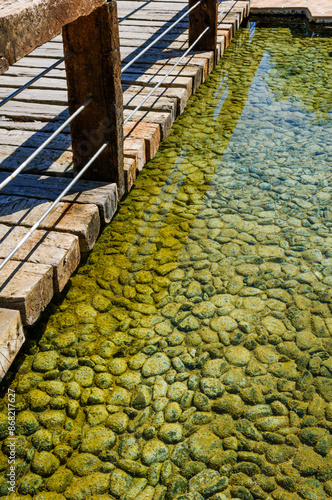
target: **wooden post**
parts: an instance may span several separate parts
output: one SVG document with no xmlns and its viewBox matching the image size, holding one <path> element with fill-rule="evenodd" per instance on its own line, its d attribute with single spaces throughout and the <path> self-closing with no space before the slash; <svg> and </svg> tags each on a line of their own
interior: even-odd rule
<svg viewBox="0 0 332 500">
<path fill-rule="evenodd" d="M 121 63 L 119 45 L 119 36 L 116 1 L 112 0 L 94 10 L 89 16 L 81 17 L 63 28 L 64 54 L 73 51 L 74 55 L 66 60 L 66 68 L 68 87 L 69 114 L 75 111 L 92 96 L 93 100 L 77 118 L 71 123 L 71 132 L 74 162 L 74 173 L 80 171 L 89 160 L 105 142 L 109 140 L 109 145 L 94 162 L 85 174 L 85 179 L 116 182 L 120 199 L 125 192 L 124 185 L 123 152 L 123 111 L 121 77 Z"/>
<path fill-rule="evenodd" d="M 193 11 L 189 13 L 189 46 L 194 43 L 201 33 L 208 27 L 210 28 L 194 47 L 194 50 L 209 51 L 213 51 L 216 56 L 217 44 L 217 31 L 218 9 L 218 0 L 203 0 Z M 189 0 L 189 8 L 196 4 L 197 0 Z"/>
</svg>

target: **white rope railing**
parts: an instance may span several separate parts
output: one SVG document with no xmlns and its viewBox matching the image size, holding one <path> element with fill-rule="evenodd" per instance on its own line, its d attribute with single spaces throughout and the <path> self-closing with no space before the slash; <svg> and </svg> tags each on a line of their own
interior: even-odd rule
<svg viewBox="0 0 332 500">
<path fill-rule="evenodd" d="M 109 142 L 104 143 L 95 154 L 89 161 L 60 194 L 56 199 L 35 224 L 31 228 L 4 260 L 0 264 L 0 271 L 8 262 L 17 252 L 40 225 L 43 221 L 48 215 L 75 184 L 91 165 L 100 155 L 107 146 L 108 146 Z"/>
<path fill-rule="evenodd" d="M 68 125 L 93 101 L 92 97 L 91 97 L 59 127 L 55 132 L 38 147 L 20 166 L 15 169 L 13 173 L 8 176 L 0 185 L 0 191 L 21 172 L 39 153 L 45 149 L 47 145 L 65 129 L 67 125 Z"/>
<path fill-rule="evenodd" d="M 129 115 L 124 121 L 124 126 L 132 117 L 142 106 L 154 92 L 166 79 L 188 54 L 192 49 L 204 35 L 210 28 L 211 27 L 207 27 L 192 44 L 184 53 L 179 59 L 166 74 L 155 86 L 146 96 L 142 101 Z"/>
<path fill-rule="evenodd" d="M 201 0 L 200 0 L 188 10 L 178 19 L 173 23 L 160 35 L 154 40 L 146 47 L 136 56 L 128 63 L 121 69 L 121 73 L 125 72 L 129 67 L 133 64 L 145 53 L 159 41 L 182 20 L 192 11 L 203 1 Z"/>
</svg>

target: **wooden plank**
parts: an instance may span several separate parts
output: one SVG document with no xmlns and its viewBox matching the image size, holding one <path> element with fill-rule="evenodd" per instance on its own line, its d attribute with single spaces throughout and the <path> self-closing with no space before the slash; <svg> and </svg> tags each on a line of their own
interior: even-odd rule
<svg viewBox="0 0 332 500">
<path fill-rule="evenodd" d="M 0 5 L 0 55 L 4 61 L 4 64 L 10 65 L 30 52 L 37 46 L 46 42 L 59 33 L 63 26 L 74 21 L 81 16 L 87 16 L 98 7 L 105 4 L 105 0 L 91 0 L 82 2 L 81 0 L 15 0 L 15 2 L 11 1 L 3 1 Z"/>
<path fill-rule="evenodd" d="M 64 106 L 62 106 L 34 103 L 29 103 L 12 100 L 5 104 L 1 109 L 2 116 L 25 121 L 37 120 L 42 121 L 65 121 L 69 117 L 68 108 Z"/>
<path fill-rule="evenodd" d="M 124 160 L 125 184 L 126 188 L 126 194 L 128 194 L 131 190 L 136 179 L 137 170 L 136 165 L 136 161 L 134 158 L 126 157 L 125 155 Z"/>
<path fill-rule="evenodd" d="M 144 139 L 130 138 L 124 139 L 124 154 L 128 157 L 133 157 L 133 155 L 137 157 L 136 162 L 136 169 L 140 171 L 144 166 L 146 162 L 145 142 Z"/>
<path fill-rule="evenodd" d="M 42 145 L 44 141 L 50 137 L 49 133 L 38 132 L 23 130 L 9 130 L 0 128 L 0 145 L 9 145 L 30 147 L 35 149 Z M 61 133 L 56 137 L 55 137 L 49 145 L 47 145 L 45 149 L 49 149 L 58 150 L 62 151 L 67 150 L 67 151 L 71 150 L 71 140 L 70 135 Z"/>
<path fill-rule="evenodd" d="M 51 265 L 53 269 L 54 290 L 58 292 L 61 292 L 80 262 L 80 253 L 78 237 L 67 233 L 51 232 L 36 230 L 12 258 L 12 260 L 21 261 Z M 0 224 L 0 259 L 5 259 L 27 233 L 29 229 L 19 226 L 15 227 L 11 227 Z"/>
<path fill-rule="evenodd" d="M 173 122 L 178 114 L 177 111 L 178 107 L 176 98 L 170 98 L 162 96 L 155 95 L 151 95 L 144 103 L 140 108 L 143 111 L 154 111 L 167 112 L 171 114 Z M 127 91 L 123 93 L 124 108 L 132 110 L 142 103 L 144 99 L 145 95 L 137 95 L 133 93 Z M 0 136 L 1 138 L 1 131 Z"/>
<path fill-rule="evenodd" d="M 184 110 L 186 106 L 189 97 L 187 90 L 183 88 L 177 87 L 171 88 L 159 87 L 153 92 L 153 96 L 160 96 L 169 97 L 175 99 L 176 103 L 176 116 L 181 114 Z M 125 97 L 126 91 L 137 96 L 140 96 L 142 100 L 147 93 L 151 92 L 151 88 L 145 86 L 144 84 L 140 85 L 129 85 L 123 84 L 124 97 Z"/>
<path fill-rule="evenodd" d="M 143 139 L 145 141 L 145 145 L 146 159 L 149 160 L 153 158 L 157 152 L 161 139 L 160 126 L 156 124 L 152 123 L 144 123 L 128 122 L 124 127 L 124 137 L 139 139 Z"/>
<path fill-rule="evenodd" d="M 51 231 L 67 232 L 77 235 L 79 238 L 81 252 L 86 252 L 92 249 L 98 236 L 100 228 L 100 220 L 97 206 L 94 205 L 60 202 L 45 219 L 40 225 L 40 229 Z M 10 196 L 0 195 L 0 224 L 4 224 L 14 226 L 20 225 L 26 227 L 31 227 L 38 221 L 41 216 L 50 206 L 51 202 L 43 199 L 29 198 L 22 196 Z"/>
<path fill-rule="evenodd" d="M 35 84 L 31 85 L 30 89 L 50 89 L 53 91 L 56 90 L 67 90 L 67 84 L 65 78 L 41 77 Z M 31 78 L 27 76 L 23 76 L 12 74 L 6 73 L 1 75 L 0 82 L 0 88 L 6 88 L 10 87 L 12 93 L 16 88 L 19 88 L 27 83 Z M 65 103 L 67 106 L 67 95 L 66 97 Z M 35 94 L 31 94 L 33 98 Z M 28 88 L 25 92 L 29 90 Z M 23 91 L 23 96 L 25 94 Z"/>
<path fill-rule="evenodd" d="M 132 73 L 129 71 L 122 74 L 122 80 L 123 84 L 128 84 L 132 85 L 143 84 L 149 87 L 153 87 L 162 80 L 162 76 L 147 75 L 143 74 L 143 75 Z M 192 86 L 193 86 L 191 78 L 172 76 L 168 76 L 159 87 L 169 88 L 176 87 L 185 88 L 189 97 L 192 93 Z"/>
<path fill-rule="evenodd" d="M 170 113 L 162 112 L 164 113 L 155 112 L 151 112 L 137 111 L 131 118 L 132 121 L 139 122 L 144 122 L 156 124 L 160 125 L 161 136 L 161 140 L 165 139 L 169 134 L 171 130 L 172 124 L 172 118 Z M 124 109 L 124 119 L 126 119 L 132 111 Z"/>
<path fill-rule="evenodd" d="M 23 171 L 27 173 L 42 174 L 70 177 L 73 177 L 73 172 L 72 153 L 68 151 L 62 152 L 59 150 L 49 149 L 45 149 L 42 153 L 35 158 Z M 3 171 L 12 171 L 19 167 L 36 149 L 23 146 L 18 147 L 12 146 L 2 145 L 0 149 L 0 169 Z M 4 179 L 7 175 L 4 172 L 0 172 L 0 176 Z M 19 179 L 22 174 L 18 177 Z"/>
<path fill-rule="evenodd" d="M 105 183 L 98 181 L 93 181 L 79 180 L 61 201 L 66 202 L 75 202 L 75 204 L 85 204 L 98 207 L 101 221 L 104 224 L 110 222 L 114 215 L 117 209 L 118 197 L 116 184 Z M 23 196 L 27 194 L 33 198 L 43 200 L 54 201 L 68 184 L 68 179 L 57 177 L 51 178 L 47 176 L 41 176 L 25 174 L 20 174 L 5 187 L 0 193 L 10 196 Z M 0 171 L 0 183 L 7 175 Z"/>
<path fill-rule="evenodd" d="M 53 270 L 52 266 L 27 262 L 25 263 L 14 261 L 9 261 L 4 267 L 0 274 L 0 307 L 18 310 L 21 314 L 23 324 L 31 325 L 35 323 L 39 317 L 41 313 L 49 303 L 53 296 Z"/>
<path fill-rule="evenodd" d="M 23 92 L 13 99 L 16 101 L 25 102 L 33 102 L 41 104 L 54 104 L 62 106 L 67 107 L 68 103 L 67 92 L 66 90 L 60 90 L 53 88 L 49 88 L 45 90 L 40 88 L 36 89 L 28 88 Z M 0 101 L 8 96 L 13 92 L 13 88 L 7 87 L 0 87 Z"/>
<path fill-rule="evenodd" d="M 0 311 L 0 381 L 3 379 L 15 358 L 18 352 L 25 340 L 21 318 L 19 311 L 1 308 Z"/>
<path fill-rule="evenodd" d="M 171 74 L 173 76 L 187 77 L 192 78 L 193 82 L 193 93 L 197 90 L 202 81 L 203 72 L 201 67 L 197 66 L 188 66 L 180 66 L 174 69 Z M 130 72 L 133 73 L 143 74 L 164 75 L 172 68 L 172 65 L 166 64 L 156 64 L 150 65 L 146 63 L 138 63 L 130 66 Z"/>
<path fill-rule="evenodd" d="M 63 30 L 64 48 L 66 52 L 73 51 L 76 56 L 66 60 L 69 111 L 71 115 L 92 96 L 92 102 L 80 115 L 79 120 L 74 120 L 71 124 L 71 132 L 75 174 L 81 170 L 101 146 L 107 142 L 107 146 L 83 176 L 87 179 L 116 182 L 120 199 L 124 193 L 123 150 L 123 130 L 121 74 L 121 65 L 117 16 L 116 1 L 110 0 L 107 4 L 98 8 L 88 16 L 80 18 L 73 23 L 66 25 Z"/>
<path fill-rule="evenodd" d="M 23 122 L 11 120 L 10 118 L 0 117 L 0 128 L 8 130 L 18 130 L 51 133 L 58 129 L 60 124 L 56 122 L 47 122 L 49 123 L 34 121 L 27 121 Z M 68 125 L 62 132 L 62 134 L 70 134 L 70 129 Z"/>
</svg>

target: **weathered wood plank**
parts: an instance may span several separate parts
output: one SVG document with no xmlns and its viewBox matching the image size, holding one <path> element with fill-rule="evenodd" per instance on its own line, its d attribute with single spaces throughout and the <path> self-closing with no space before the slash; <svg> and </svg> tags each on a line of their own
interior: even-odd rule
<svg viewBox="0 0 332 500">
<path fill-rule="evenodd" d="M 45 174 L 58 176 L 73 177 L 73 172 L 72 153 L 68 151 L 62 152 L 58 150 L 50 149 L 45 149 L 42 154 L 38 155 L 24 170 L 25 173 Z M 3 171 L 12 171 L 19 167 L 36 149 L 23 146 L 18 147 L 12 146 L 2 145 L 0 149 L 0 169 Z M 7 175 L 4 172 L 0 172 L 0 176 L 4 179 Z"/>
<path fill-rule="evenodd" d="M 172 117 L 170 113 L 165 113 L 151 112 L 138 111 L 132 116 L 131 120 L 137 122 L 144 122 L 156 124 L 160 125 L 161 135 L 161 140 L 165 139 L 169 134 L 171 130 L 172 124 Z M 126 119 L 132 111 L 124 109 L 124 118 Z"/>
<path fill-rule="evenodd" d="M 0 307 L 18 310 L 21 313 L 21 317 L 24 324 L 31 325 L 35 323 L 39 317 L 41 313 L 49 303 L 53 296 L 53 268 L 49 265 L 32 263 L 28 262 L 24 263 L 15 261 L 9 261 L 4 267 L 0 274 Z"/>
<path fill-rule="evenodd" d="M 53 268 L 54 290 L 61 292 L 80 262 L 80 253 L 78 237 L 67 233 L 51 232 L 36 230 L 12 258 L 12 260 L 21 261 L 51 265 Z M 27 233 L 29 229 L 19 226 L 15 227 L 11 227 L 0 224 L 0 259 L 4 259 L 15 247 Z"/>
<path fill-rule="evenodd" d="M 143 111 L 150 111 L 167 112 L 171 114 L 173 122 L 177 115 L 177 98 L 169 98 L 152 94 L 145 102 L 140 108 Z M 142 103 L 145 96 L 143 95 L 137 95 L 133 93 L 127 91 L 123 93 L 124 104 L 124 108 L 132 110 Z M 0 136 L 1 138 L 1 131 Z"/>
<path fill-rule="evenodd" d="M 146 159 L 149 160 L 153 158 L 157 152 L 161 139 L 160 126 L 156 124 L 152 123 L 142 123 L 128 122 L 124 127 L 124 137 L 127 138 L 143 139 L 145 142 Z"/>
<path fill-rule="evenodd" d="M 65 78 L 42 77 L 37 82 L 31 85 L 30 89 L 48 89 L 53 91 L 56 90 L 67 90 L 67 84 Z M 10 94 L 15 90 L 13 89 L 19 88 L 27 83 L 30 79 L 30 77 L 26 76 L 13 75 L 6 72 L 5 74 L 1 75 L 0 82 L 0 88 L 10 88 Z M 67 105 L 67 95 L 65 102 Z"/>
<path fill-rule="evenodd" d="M 132 73 L 129 71 L 122 74 L 122 83 L 131 85 L 144 84 L 144 86 L 153 87 L 162 80 L 162 76 L 147 75 L 143 74 L 143 75 Z M 169 76 L 163 82 L 160 86 L 166 88 L 176 87 L 185 88 L 189 96 L 192 94 L 192 79 L 183 77 Z"/>
<path fill-rule="evenodd" d="M 0 309 L 0 381 L 3 379 L 15 358 L 18 352 L 25 340 L 21 318 L 19 311 L 7 309 Z"/>
<path fill-rule="evenodd" d="M 146 162 L 146 158 L 145 143 L 144 139 L 128 138 L 124 140 L 124 154 L 128 157 L 132 157 L 136 158 L 136 169 L 140 171 L 144 166 Z"/>
<path fill-rule="evenodd" d="M 124 156 L 124 161 L 125 182 L 126 190 L 126 194 L 128 194 L 132 188 L 136 179 L 137 170 L 136 163 L 136 159 Z"/>
<path fill-rule="evenodd" d="M 171 88 L 159 87 L 153 92 L 153 96 L 160 96 L 167 97 L 175 99 L 176 103 L 176 116 L 181 114 L 184 110 L 186 106 L 189 97 L 187 90 L 183 88 L 177 87 Z M 141 85 L 137 85 L 123 84 L 124 99 L 127 92 L 141 98 L 141 101 L 151 90 L 151 88 L 147 87 L 143 84 Z"/>
<path fill-rule="evenodd" d="M 72 188 L 63 199 L 63 202 L 75 202 L 75 204 L 85 204 L 98 207 L 101 221 L 104 224 L 110 222 L 116 212 L 118 200 L 117 185 L 113 184 L 96 181 L 79 180 Z M 23 196 L 27 194 L 33 198 L 43 200 L 54 201 L 68 184 L 68 180 L 60 177 L 53 177 L 24 174 L 20 174 L 1 191 L 3 195 L 14 196 Z M 6 173 L 0 172 L 0 182 L 6 177 Z"/>
<path fill-rule="evenodd" d="M 81 16 L 86 16 L 105 3 L 105 0 L 88 0 L 84 1 L 78 0 L 14 0 L 16 1 L 6 0 L 0 4 L 0 56 L 4 62 L 3 66 L 10 65 L 30 52 L 37 46 L 46 42 L 58 34 L 63 26 L 74 21 Z"/>
<path fill-rule="evenodd" d="M 172 71 L 171 76 L 186 77 L 192 78 L 193 82 L 193 93 L 197 90 L 199 86 L 202 82 L 202 78 L 203 70 L 198 66 L 180 66 L 176 68 Z M 138 63 L 131 66 L 130 71 L 132 73 L 145 74 L 162 75 L 164 76 L 172 67 L 172 65 L 166 64 L 155 64 L 151 65 L 144 63 Z"/>
<path fill-rule="evenodd" d="M 92 96 L 92 102 L 80 115 L 79 120 L 71 121 L 71 132 L 74 163 L 74 173 L 79 172 L 100 148 L 107 142 L 107 146 L 84 175 L 84 178 L 117 183 L 120 199 L 124 193 L 123 150 L 123 122 L 122 109 L 121 66 L 116 1 L 110 0 L 103 6 L 98 8 L 88 16 L 80 18 L 73 23 L 66 25 L 63 29 L 63 35 L 65 52 L 73 51 L 75 56 L 66 60 L 65 66 L 67 75 L 69 111 L 71 115 Z"/>
<path fill-rule="evenodd" d="M 40 225 L 40 229 L 50 231 L 66 232 L 77 235 L 79 238 L 81 252 L 86 252 L 92 249 L 98 236 L 100 228 L 100 220 L 98 208 L 94 205 L 60 202 L 44 220 Z M 29 198 L 21 196 L 10 196 L 0 195 L 0 224 L 15 226 L 31 227 L 38 221 L 41 216 L 50 206 L 51 202 L 44 199 Z"/>
<path fill-rule="evenodd" d="M 23 92 L 13 99 L 20 102 L 26 102 L 30 103 L 33 102 L 41 104 L 54 104 L 63 106 L 67 107 L 68 103 L 67 92 L 66 90 L 59 90 L 55 88 L 50 88 L 46 90 L 38 88 L 39 89 L 28 89 Z M 0 86 L 0 101 L 8 96 L 13 92 L 13 88 Z"/>
<path fill-rule="evenodd" d="M 54 120 L 63 122 L 69 117 L 68 108 L 65 106 L 46 104 L 41 105 L 38 103 L 29 103 L 11 100 L 1 108 L 1 113 L 3 116 L 24 121 L 36 120 L 49 122 Z"/>
<path fill-rule="evenodd" d="M 25 147 L 38 148 L 44 141 L 50 137 L 49 133 L 38 132 L 22 130 L 9 130 L 0 128 L 0 145 L 10 145 L 19 146 L 24 145 Z M 49 145 L 44 149 L 50 149 L 63 151 L 66 150 L 71 150 L 71 139 L 69 135 L 60 133 L 57 137 L 55 137 Z"/>
</svg>

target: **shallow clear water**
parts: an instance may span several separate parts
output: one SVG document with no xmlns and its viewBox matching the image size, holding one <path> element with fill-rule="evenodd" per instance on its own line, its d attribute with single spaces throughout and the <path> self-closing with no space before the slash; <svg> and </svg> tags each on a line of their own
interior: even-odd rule
<svg viewBox="0 0 332 500">
<path fill-rule="evenodd" d="M 332 497 L 332 262 L 331 205 L 332 127 L 331 100 L 332 39 L 298 26 L 266 28 L 252 22 L 249 28 L 240 30 L 219 65 L 192 99 L 153 161 L 149 162 L 111 224 L 104 231 L 86 264 L 80 267 L 65 298 L 33 333 L 10 387 L 16 390 L 17 426 L 16 463 L 18 492 L 40 500 L 65 498 L 69 500 L 118 498 L 129 500 L 183 499 L 188 500 L 240 498 L 325 500 Z M 0 495 L 7 495 L 7 399 L 4 395 L 0 419 L 2 445 Z"/>
</svg>

